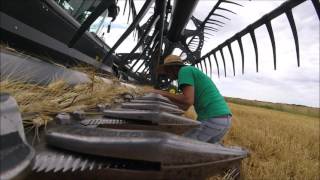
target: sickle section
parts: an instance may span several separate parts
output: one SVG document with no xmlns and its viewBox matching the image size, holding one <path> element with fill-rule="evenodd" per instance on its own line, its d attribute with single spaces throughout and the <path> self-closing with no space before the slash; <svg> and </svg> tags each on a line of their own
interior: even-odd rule
<svg viewBox="0 0 320 180">
<path fill-rule="evenodd" d="M 237 41 L 240 49 L 241 56 L 242 66 L 242 74 L 244 74 L 244 54 L 242 42 L 241 37 L 240 37 L 238 39 L 237 37 Z"/>
<path fill-rule="evenodd" d="M 131 9 L 132 5 L 132 0 L 129 0 L 129 12 L 128 16 L 127 23 L 129 23 L 131 14 L 131 11 L 132 7 Z"/>
<path fill-rule="evenodd" d="M 227 24 L 223 22 L 215 19 L 207 19 L 210 21 L 216 22 L 224 25 L 225 24 Z"/>
<path fill-rule="evenodd" d="M 216 52 L 213 53 L 216 64 L 218 75 L 219 79 L 220 78 L 220 74 L 218 60 L 217 62 Z"/>
<path fill-rule="evenodd" d="M 298 67 L 300 67 L 300 57 L 299 44 L 297 31 L 293 15 L 291 9 L 286 12 L 286 15 L 290 24 L 291 29 L 293 34 L 296 50 L 297 60 Z"/>
<path fill-rule="evenodd" d="M 275 42 L 274 35 L 271 23 L 269 20 L 267 23 L 266 21 L 266 25 L 268 32 L 271 42 L 273 52 L 274 66 L 274 70 L 276 70 L 276 47 Z"/>
<path fill-rule="evenodd" d="M 251 37 L 254 48 L 256 60 L 256 72 L 258 72 L 258 61 L 259 63 L 258 58 L 258 49 L 255 35 L 254 30 L 252 30 L 248 33 L 250 33 L 250 37 Z"/>
<path fill-rule="evenodd" d="M 221 27 L 223 27 L 223 25 L 213 22 L 209 20 L 208 21 L 208 22 L 206 23 L 211 24 Z"/>
<path fill-rule="evenodd" d="M 212 26 L 205 26 L 204 29 L 206 29 L 216 32 L 220 31 L 219 30 L 219 29 L 211 27 Z"/>
<path fill-rule="evenodd" d="M 236 13 L 235 12 L 225 8 L 218 7 L 217 9 L 218 9 L 229 12 L 233 14 L 238 14 Z"/>
<path fill-rule="evenodd" d="M 212 16 L 216 16 L 221 17 L 228 20 L 232 20 L 231 19 L 223 15 L 218 14 L 214 13 L 213 12 Z"/>
<path fill-rule="evenodd" d="M 206 62 L 206 58 L 204 58 L 202 62 L 204 63 L 204 64 L 206 75 L 208 75 Z"/>
<path fill-rule="evenodd" d="M 201 60 L 200 63 L 199 61 L 201 71 L 203 71 L 203 68 Z"/>
<path fill-rule="evenodd" d="M 212 78 L 212 72 L 213 74 L 212 66 L 211 62 L 212 63 L 210 56 L 209 54 L 208 59 L 209 59 L 210 73 L 210 78 Z"/>
<path fill-rule="evenodd" d="M 224 68 L 224 72 L 226 78 L 226 65 L 224 56 L 222 48 L 220 49 L 219 50 L 222 57 Z"/>
<path fill-rule="evenodd" d="M 315 9 L 318 16 L 319 21 L 320 19 L 320 4 L 319 0 L 311 0 L 313 4 Z"/>
<path fill-rule="evenodd" d="M 235 77 L 235 67 L 234 58 L 231 46 L 231 44 L 228 44 L 228 49 L 231 56 L 232 63 L 233 67 L 233 73 Z"/>
<path fill-rule="evenodd" d="M 238 3 L 226 0 L 221 1 L 224 3 L 228 3 L 232 4 L 243 7 L 244 6 Z"/>
</svg>

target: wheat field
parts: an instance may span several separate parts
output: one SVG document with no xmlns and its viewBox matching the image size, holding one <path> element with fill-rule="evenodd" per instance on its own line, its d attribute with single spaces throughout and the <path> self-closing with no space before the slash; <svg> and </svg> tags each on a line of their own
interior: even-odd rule
<svg viewBox="0 0 320 180">
<path fill-rule="evenodd" d="M 242 166 L 241 173 L 242 179 L 259 179 L 272 180 L 276 179 L 283 180 L 289 179 L 304 180 L 319 180 L 319 117 L 315 117 L 285 112 L 258 107 L 229 103 L 233 114 L 233 122 L 232 127 L 224 139 L 224 144 L 241 146 L 250 150 L 250 156 L 242 162 Z"/>
</svg>

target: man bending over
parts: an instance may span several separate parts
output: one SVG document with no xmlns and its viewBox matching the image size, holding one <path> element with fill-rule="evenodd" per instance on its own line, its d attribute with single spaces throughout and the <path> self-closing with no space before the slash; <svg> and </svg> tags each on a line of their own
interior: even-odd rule
<svg viewBox="0 0 320 180">
<path fill-rule="evenodd" d="M 223 137 L 231 126 L 231 112 L 227 104 L 211 79 L 201 71 L 194 67 L 185 65 L 183 63 L 179 56 L 170 55 L 165 58 L 164 63 L 158 69 L 159 74 L 164 74 L 171 79 L 178 81 L 178 88 L 182 90 L 183 94 L 172 94 L 168 92 L 160 90 L 152 90 L 152 92 L 160 94 L 168 98 L 184 110 L 187 110 L 193 104 L 198 116 L 197 120 L 201 122 L 200 126 L 185 133 L 184 136 L 201 141 L 212 143 L 215 143 L 221 141 Z"/>
</svg>

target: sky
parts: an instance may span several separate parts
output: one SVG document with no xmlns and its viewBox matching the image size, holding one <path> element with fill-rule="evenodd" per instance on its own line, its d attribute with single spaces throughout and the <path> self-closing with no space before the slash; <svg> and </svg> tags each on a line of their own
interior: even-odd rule
<svg viewBox="0 0 320 180">
<path fill-rule="evenodd" d="M 273 70 L 273 57 L 270 39 L 265 26 L 262 26 L 255 30 L 257 40 L 259 59 L 259 72 L 256 74 L 255 65 L 255 55 L 252 43 L 249 35 L 245 35 L 242 39 L 244 47 L 245 61 L 245 72 L 242 76 L 241 69 L 241 57 L 239 47 L 235 41 L 231 44 L 235 59 L 236 72 L 236 76 L 233 76 L 231 60 L 228 49 L 224 47 L 223 51 L 226 59 L 227 73 L 227 77 L 221 76 L 218 78 L 216 69 L 214 64 L 212 79 L 220 91 L 223 96 L 243 98 L 245 99 L 294 104 L 316 107 L 320 107 L 319 100 L 319 21 L 314 8 L 310 0 L 299 5 L 292 10 L 296 24 L 299 38 L 301 64 L 298 68 L 293 36 L 287 19 L 284 14 L 279 16 L 271 21 L 274 33 L 276 43 L 277 63 L 277 71 Z M 237 13 L 237 15 L 225 12 L 220 13 L 226 15 L 232 20 L 226 21 L 226 25 L 217 32 L 205 42 L 202 51 L 203 55 L 215 47 L 264 15 L 285 2 L 281 0 L 258 0 L 254 1 L 238 0 L 237 2 L 243 5 L 243 7 L 227 4 L 221 6 L 229 9 Z M 106 28 L 109 23 L 109 19 L 106 20 L 100 32 L 100 36 L 105 31 L 104 39 L 109 46 L 113 45 L 126 29 L 129 25 L 127 22 L 127 13 L 123 16 L 123 1 L 119 1 L 119 5 L 121 9 L 120 13 L 116 20 L 111 25 L 112 28 L 110 33 L 106 33 Z M 193 15 L 199 19 L 204 19 L 217 1 L 213 0 L 200 0 L 195 10 Z M 131 34 L 122 45 L 117 49 L 116 53 L 125 52 L 130 52 L 136 42 Z M 222 63 L 221 57 L 218 52 L 218 61 L 220 65 L 220 73 L 223 74 Z M 135 1 L 138 9 L 140 9 L 144 1 Z M 142 21 L 145 22 L 152 12 L 151 10 Z M 189 23 L 187 28 L 192 28 L 192 23 Z"/>
</svg>

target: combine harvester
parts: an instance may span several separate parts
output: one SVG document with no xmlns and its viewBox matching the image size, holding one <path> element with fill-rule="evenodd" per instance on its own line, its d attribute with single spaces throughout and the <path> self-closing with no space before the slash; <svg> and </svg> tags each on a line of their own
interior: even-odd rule
<svg viewBox="0 0 320 180">
<path fill-rule="evenodd" d="M 226 67 L 222 48 L 228 47 L 232 60 L 233 70 L 235 71 L 231 42 L 237 41 L 242 55 L 242 72 L 244 72 L 244 55 L 241 37 L 249 33 L 256 53 L 256 66 L 258 71 L 258 51 L 254 30 L 263 25 L 267 27 L 274 55 L 274 68 L 276 68 L 276 52 L 274 36 L 270 21 L 279 15 L 286 14 L 292 31 L 296 48 L 298 66 L 300 65 L 299 44 L 295 23 L 291 9 L 307 0 L 289 0 L 230 38 L 203 56 L 200 54 L 204 43 L 205 35 L 221 30 L 230 18 L 225 13 L 234 13 L 222 5 L 243 6 L 234 0 L 218 0 L 205 19 L 200 20 L 193 16 L 193 12 L 199 1 L 169 0 L 146 0 L 138 12 L 134 0 L 125 0 L 124 12 L 127 8 L 132 21 L 126 30 L 111 48 L 98 36 L 105 19 L 109 17 L 114 21 L 120 11 L 116 0 L 30 0 L 26 1 L 12 0 L 1 0 L 1 21 L 0 27 L 1 39 L 1 81 L 9 80 L 40 85 L 47 85 L 61 79 L 71 86 L 84 83 L 91 83 L 92 79 L 87 74 L 65 67 L 85 66 L 90 67 L 103 76 L 102 80 L 111 86 L 112 82 L 108 77 L 115 76 L 121 79 L 123 86 L 135 87 L 131 84 L 147 84 L 163 88 L 168 87 L 172 82 L 170 78 L 157 76 L 155 69 L 163 62 L 163 58 L 177 48 L 185 55 L 185 63 L 199 68 L 209 76 L 213 71 L 212 59 L 214 59 L 218 74 L 220 74 L 216 53 L 220 51 L 223 61 L 224 74 L 226 75 Z M 45 128 L 41 128 L 39 134 L 40 141 L 32 143 L 33 133 L 25 134 L 19 106 L 13 97 L 1 91 L 0 99 L 1 127 L 1 154 L 0 179 L 132 179 L 204 179 L 230 171 L 232 177 L 239 178 L 241 161 L 248 156 L 248 152 L 240 147 L 226 147 L 220 144 L 211 144 L 188 139 L 180 136 L 185 132 L 198 126 L 199 122 L 181 116 L 184 112 L 167 99 L 159 95 L 151 94 L 136 97 L 128 96 L 125 102 L 115 104 L 111 107 L 99 106 L 95 109 L 84 109 L 70 113 L 60 113 L 55 116 L 55 120 L 48 123 Z M 116 50 L 132 32 L 138 40 L 135 47 L 128 53 L 115 54 Z M 318 0 L 311 0 L 319 17 L 320 4 Z M 185 29 L 189 21 L 194 22 L 195 30 Z M 142 25 L 142 19 L 151 12 L 152 16 Z M 95 32 L 88 32 L 93 25 L 97 26 Z"/>
</svg>

